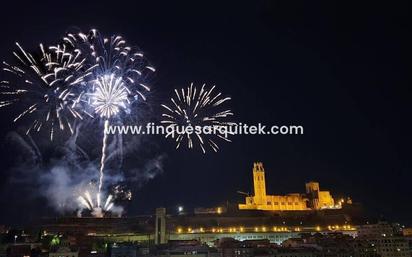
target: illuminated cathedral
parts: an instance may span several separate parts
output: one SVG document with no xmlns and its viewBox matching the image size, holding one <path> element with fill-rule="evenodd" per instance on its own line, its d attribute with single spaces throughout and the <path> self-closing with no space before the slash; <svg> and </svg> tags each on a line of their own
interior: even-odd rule
<svg viewBox="0 0 412 257">
<path fill-rule="evenodd" d="M 245 203 L 238 206 L 240 210 L 254 210 L 277 211 L 304 211 L 311 210 L 334 209 L 341 209 L 343 201 L 336 201 L 331 195 L 329 191 L 321 191 L 318 182 L 310 182 L 306 183 L 306 194 L 293 193 L 285 195 L 267 195 L 265 179 L 265 173 L 262 162 L 255 162 L 253 168 L 254 195 L 245 197 Z"/>
</svg>

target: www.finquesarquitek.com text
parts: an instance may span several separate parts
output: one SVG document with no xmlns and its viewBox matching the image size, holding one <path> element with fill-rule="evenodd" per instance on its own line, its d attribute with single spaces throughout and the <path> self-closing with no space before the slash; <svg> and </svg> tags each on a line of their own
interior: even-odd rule
<svg viewBox="0 0 412 257">
<path fill-rule="evenodd" d="M 304 135 L 304 127 L 301 125 L 272 125 L 270 126 L 259 123 L 255 125 L 250 125 L 241 123 L 237 123 L 228 125 L 219 125 L 207 126 L 189 125 L 183 126 L 175 125 L 161 125 L 153 123 L 149 123 L 142 125 L 111 125 L 106 128 L 104 133 L 113 135 L 117 134 L 128 135 L 162 135 L 174 137 L 175 135 L 198 134 L 210 135 L 212 134 L 228 136 L 233 135 Z"/>
</svg>

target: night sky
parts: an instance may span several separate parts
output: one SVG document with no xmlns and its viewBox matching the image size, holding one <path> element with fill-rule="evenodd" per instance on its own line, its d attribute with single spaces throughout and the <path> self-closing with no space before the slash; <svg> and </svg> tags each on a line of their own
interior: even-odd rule
<svg viewBox="0 0 412 257">
<path fill-rule="evenodd" d="M 260 122 L 269 125 L 304 125 L 304 136 L 238 136 L 233 138 L 233 143 L 221 143 L 221 152 L 203 155 L 200 151 L 174 150 L 174 144 L 160 137 L 152 138 L 153 142 L 147 145 L 163 156 L 163 172 L 141 186 L 131 185 L 135 198 L 127 207 L 127 216 L 153 212 L 156 207 L 164 206 L 172 208 L 180 204 L 188 208 L 198 206 L 214 206 L 228 201 L 235 202 L 243 200 L 236 190 L 252 192 L 252 172 L 253 161 L 263 161 L 266 172 L 268 193 L 281 194 L 304 191 L 304 183 L 310 180 L 320 181 L 321 188 L 330 190 L 334 195 L 348 195 L 375 213 L 391 220 L 412 224 L 412 207 L 410 198 L 412 194 L 411 131 L 412 96 L 409 72 L 410 28 L 407 18 L 410 11 L 406 0 L 381 4 L 375 1 L 353 4 L 348 2 L 319 4 L 312 1 L 303 3 L 291 1 L 251 1 L 247 4 L 236 1 L 231 4 L 194 1 L 169 3 L 146 1 L 102 1 L 10 1 L 2 4 L 0 54 L 2 60 L 10 59 L 15 40 L 33 48 L 40 42 L 53 43 L 71 27 L 78 27 L 85 31 L 95 27 L 105 34 L 117 33 L 125 37 L 128 42 L 139 46 L 157 69 L 156 77 L 152 83 L 153 91 L 149 103 L 157 106 L 168 99 L 174 88 L 186 87 L 190 82 L 216 84 L 222 92 L 232 97 L 231 106 L 240 122 L 252 124 Z M 22 158 L 11 152 L 6 136 L 17 127 L 11 123 L 12 115 L 1 109 L 0 144 L 1 161 L 0 166 L 0 223 L 20 223 L 42 216 L 53 216 L 54 212 L 47 203 L 24 185 L 13 185 L 12 172 L 16 159 Z M 131 155 L 126 159 L 132 164 L 135 157 Z"/>
</svg>

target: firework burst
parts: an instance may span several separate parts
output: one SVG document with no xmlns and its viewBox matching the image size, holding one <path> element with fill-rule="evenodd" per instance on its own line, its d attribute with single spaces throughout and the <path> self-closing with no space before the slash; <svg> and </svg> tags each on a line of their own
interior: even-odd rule
<svg viewBox="0 0 412 257">
<path fill-rule="evenodd" d="M 112 74 L 99 77 L 95 81 L 95 89 L 92 95 L 92 101 L 91 105 L 94 107 L 95 111 L 100 117 L 109 118 L 119 113 L 122 108 L 126 108 L 126 104 L 130 103 L 128 99 L 128 91 L 120 77 L 116 77 Z"/>
<path fill-rule="evenodd" d="M 233 115 L 233 111 L 229 110 L 223 109 L 223 104 L 231 99 L 230 97 L 223 97 L 221 92 L 214 93 L 215 86 L 208 89 L 205 84 L 199 89 L 194 87 L 192 83 L 189 87 L 180 89 L 175 89 L 175 96 L 171 98 L 171 105 L 161 104 L 165 111 L 162 115 L 162 123 L 168 126 L 172 126 L 175 131 L 188 126 L 201 129 L 205 127 L 214 128 L 233 125 L 227 119 Z M 230 143 L 230 141 L 219 129 L 213 130 L 217 132 L 206 135 L 202 134 L 200 130 L 194 129 L 193 133 L 179 133 L 176 137 L 176 148 L 179 148 L 185 141 L 188 148 L 194 148 L 194 145 L 199 145 L 204 154 L 206 151 L 206 145 L 216 152 L 220 148 L 217 144 L 217 137 Z"/>
<path fill-rule="evenodd" d="M 81 98 L 84 92 L 84 79 L 92 75 L 91 69 L 84 69 L 84 59 L 80 50 L 76 49 L 69 49 L 64 45 L 51 46 L 46 48 L 41 43 L 39 53 L 32 53 L 28 52 L 21 47 L 19 43 L 16 43 L 18 50 L 13 52 L 13 54 L 17 60 L 17 64 L 13 65 L 3 61 L 3 70 L 13 75 L 10 80 L 1 81 L 1 93 L 4 98 L 0 103 L 0 107 L 17 104 L 22 111 L 14 118 L 14 122 L 24 119 L 29 120 L 29 125 L 26 133 L 33 131 L 40 131 L 43 127 L 49 130 L 50 138 L 52 141 L 55 128 L 62 130 L 69 129 L 73 134 L 73 122 L 77 119 L 83 119 L 83 112 L 78 110 L 78 106 Z"/>
<path fill-rule="evenodd" d="M 90 113 L 104 120 L 104 128 L 106 129 L 109 125 L 109 120 L 116 120 L 121 122 L 126 117 L 130 116 L 133 108 L 133 104 L 139 100 L 145 101 L 150 88 L 146 83 L 155 70 L 147 61 L 142 52 L 135 47 L 129 46 L 121 36 L 115 35 L 109 37 L 105 37 L 96 30 L 91 30 L 88 34 L 78 33 L 68 33 L 64 39 L 65 43 L 72 47 L 87 50 L 89 54 L 88 62 L 92 63 L 94 79 L 89 82 L 90 87 L 85 100 L 92 109 Z M 106 159 L 106 149 L 108 141 L 108 136 L 105 132 L 103 136 L 99 174 L 98 203 L 103 185 Z"/>
<path fill-rule="evenodd" d="M 120 79 L 128 93 L 128 98 L 132 101 L 137 100 L 139 97 L 146 101 L 146 94 L 150 91 L 150 87 L 146 83 L 155 70 L 153 66 L 149 65 L 146 59 L 141 51 L 135 47 L 129 46 L 121 36 L 114 35 L 109 38 L 102 37 L 98 31 L 92 30 L 89 34 L 91 44 L 92 54 L 96 59 L 99 68 L 97 72 L 101 77 L 109 74 L 117 79 Z"/>
<path fill-rule="evenodd" d="M 131 105 L 140 99 L 145 101 L 150 90 L 148 82 L 155 71 L 155 69 L 149 64 L 142 51 L 135 47 L 128 45 L 124 39 L 118 35 L 114 35 L 110 37 L 105 37 L 98 31 L 94 29 L 85 34 L 81 32 L 77 33 L 68 33 L 63 39 L 66 44 L 71 47 L 81 49 L 88 52 L 87 63 L 95 68 L 93 72 L 94 79 L 90 81 L 91 85 L 86 99 L 93 110 L 99 117 L 107 119 L 114 118 L 121 118 L 120 111 L 123 110 L 126 114 L 130 114 L 132 107 Z"/>
</svg>

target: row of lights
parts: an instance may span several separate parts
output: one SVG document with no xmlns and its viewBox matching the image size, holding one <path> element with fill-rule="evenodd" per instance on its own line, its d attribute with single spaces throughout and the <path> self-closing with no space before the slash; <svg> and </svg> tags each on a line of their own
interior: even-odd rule
<svg viewBox="0 0 412 257">
<path fill-rule="evenodd" d="M 333 226 L 328 226 L 328 230 L 355 230 L 355 228 L 349 225 L 344 225 L 342 226 L 337 225 Z"/>
<path fill-rule="evenodd" d="M 275 226 L 271 228 L 271 229 L 264 226 L 260 227 L 254 227 L 253 231 L 256 232 L 270 232 L 268 231 L 277 232 L 290 232 L 292 231 L 299 232 L 303 230 L 299 227 L 290 228 L 286 227 L 277 227 Z M 245 232 L 245 228 L 243 227 L 231 227 L 227 228 L 212 228 L 211 231 L 213 233 L 224 233 L 222 232 L 236 233 L 241 232 L 239 233 Z M 177 228 L 177 233 L 185 233 L 183 232 L 192 233 L 204 233 L 206 230 L 202 227 L 198 228 L 200 229 L 195 230 L 190 227 L 189 227 L 185 230 L 182 228 Z M 349 225 L 338 226 L 340 225 L 337 225 L 333 226 L 327 226 L 328 230 L 354 230 L 356 229 Z M 323 229 L 319 226 L 317 226 L 315 231 L 320 231 Z"/>
<path fill-rule="evenodd" d="M 292 231 L 286 227 L 275 227 L 277 226 L 273 227 L 271 231 L 276 232 L 287 232 Z M 270 230 L 270 229 L 266 228 L 268 227 L 262 226 L 264 227 L 255 227 L 254 230 L 256 232 L 266 232 Z M 294 229 L 299 229 L 300 232 L 300 228 L 296 228 Z"/>
</svg>

